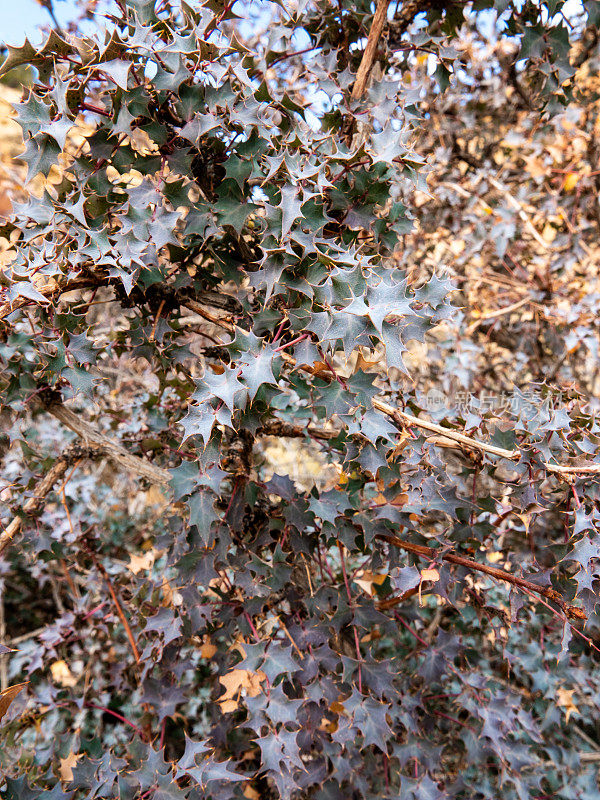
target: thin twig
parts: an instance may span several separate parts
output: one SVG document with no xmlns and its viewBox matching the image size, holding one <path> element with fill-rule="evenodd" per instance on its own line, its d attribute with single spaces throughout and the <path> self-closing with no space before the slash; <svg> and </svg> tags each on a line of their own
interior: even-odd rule
<svg viewBox="0 0 600 800">
<path fill-rule="evenodd" d="M 144 741 L 146 738 L 144 731 L 131 721 L 122 715 L 107 707 L 85 701 L 84 707 L 101 711 L 112 716 L 127 725 L 133 728 Z"/>
<path fill-rule="evenodd" d="M 591 746 L 594 750 L 600 757 L 600 745 L 589 736 L 580 728 L 577 724 L 573 723 L 572 726 L 575 732 Z"/>
<path fill-rule="evenodd" d="M 294 649 L 302 660 L 304 657 L 290 633 L 287 627 L 279 615 L 277 619 L 282 629 L 290 641 Z"/>
<path fill-rule="evenodd" d="M 154 341 L 157 326 L 163 309 L 165 304 L 165 299 L 162 299 L 156 314 L 151 332 L 150 337 L 149 336 L 150 341 Z"/>
<path fill-rule="evenodd" d="M 0 645 L 8 646 L 6 639 L 6 625 L 4 599 L 4 581 L 0 585 Z M 7 659 L 8 653 L 0 654 L 0 691 L 4 691 L 8 686 L 8 663 Z"/>
<path fill-rule="evenodd" d="M 116 593 L 113 587 L 107 572 L 103 565 L 95 558 L 94 559 L 98 570 L 102 575 L 106 583 L 115 606 L 118 615 L 125 629 L 136 663 L 139 664 L 140 658 L 138 648 L 129 623 L 124 613 Z"/>
<path fill-rule="evenodd" d="M 340 435 L 341 430 L 329 430 L 309 425 L 308 426 L 294 425 L 277 420 L 273 420 L 261 426 L 257 431 L 258 435 L 291 438 L 304 438 L 308 436 L 314 439 L 327 441 L 335 438 Z"/>
<path fill-rule="evenodd" d="M 489 183 L 502 193 L 508 202 L 518 214 L 533 237 L 544 250 L 548 250 L 550 245 L 543 239 L 536 229 L 526 213 L 522 204 L 511 195 L 509 191 L 498 181 L 494 177 L 489 177 Z"/>
<path fill-rule="evenodd" d="M 528 296 L 518 301 L 507 306 L 488 313 L 481 316 L 467 328 L 467 332 L 470 336 L 479 327 L 486 322 L 511 313 L 532 302 Z"/>
<path fill-rule="evenodd" d="M 84 440 L 86 447 L 85 457 L 106 456 L 129 472 L 136 474 L 152 483 L 168 487 L 172 477 L 169 471 L 156 466 L 146 459 L 131 454 L 121 446 L 107 437 L 72 411 L 59 403 L 52 403 L 47 409 L 53 416 L 76 433 Z M 34 495 L 23 504 L 21 511 L 0 533 L 0 555 L 4 551 L 21 529 L 25 516 L 39 511 L 45 498 L 59 480 L 63 478 L 76 453 L 81 458 L 80 448 L 70 446 L 58 457 L 51 468 L 34 489 Z"/>
</svg>

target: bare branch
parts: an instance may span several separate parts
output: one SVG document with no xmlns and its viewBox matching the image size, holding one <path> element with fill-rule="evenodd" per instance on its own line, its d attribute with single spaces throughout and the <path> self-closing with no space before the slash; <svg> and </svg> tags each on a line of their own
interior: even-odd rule
<svg viewBox="0 0 600 800">
<path fill-rule="evenodd" d="M 73 459 L 72 450 L 68 447 L 56 460 L 50 469 L 35 488 L 34 495 L 25 502 L 22 508 L 22 514 L 15 516 L 12 520 L 0 534 L 0 554 L 2 553 L 21 529 L 25 515 L 38 512 L 41 508 L 45 498 L 55 485 L 65 474 Z"/>
<path fill-rule="evenodd" d="M 492 577 L 548 599 L 556 603 L 567 616 L 579 619 L 586 618 L 581 609 L 568 605 L 556 591 L 549 587 L 542 587 L 527 580 L 499 568 L 480 563 L 472 559 L 451 552 L 439 553 L 433 548 L 423 545 L 419 545 L 392 535 L 382 534 L 377 534 L 376 537 L 407 551 L 419 556 L 431 559 L 440 558 L 444 561 L 465 567 L 471 570 L 483 573 Z"/>
<path fill-rule="evenodd" d="M 0 534 L 0 555 L 22 528 L 24 516 L 39 512 L 46 497 L 56 484 L 65 474 L 70 464 L 77 458 L 105 456 L 128 472 L 132 472 L 154 484 L 168 486 L 171 479 L 169 471 L 153 465 L 150 461 L 131 454 L 120 445 L 107 437 L 71 410 L 59 403 L 53 402 L 45 409 L 59 421 L 78 435 L 86 445 L 83 452 L 80 446 L 70 446 L 58 457 L 51 468 L 35 488 L 34 495 L 25 502 L 19 515 L 15 516 Z"/>
<path fill-rule="evenodd" d="M 303 438 L 307 436 L 315 439 L 324 440 L 329 440 L 335 438 L 340 434 L 340 430 L 329 430 L 312 426 L 293 425 L 276 420 L 273 420 L 263 425 L 258 431 L 259 434 L 268 436 L 294 438 Z"/>
<path fill-rule="evenodd" d="M 45 409 L 59 421 L 74 432 L 84 441 L 87 446 L 98 449 L 101 454 L 108 457 L 126 471 L 130 471 L 154 484 L 168 486 L 171 480 L 171 476 L 169 471 L 156 466 L 146 459 L 131 454 L 119 444 L 110 439 L 70 409 L 59 403 L 52 403 Z"/>
<path fill-rule="evenodd" d="M 97 286 L 105 285 L 109 282 L 108 278 L 81 276 L 59 285 L 53 284 L 37 290 L 47 299 L 49 304 L 56 300 L 59 296 L 68 292 L 78 290 L 99 287 Z M 41 303 L 26 297 L 20 296 L 11 302 L 6 302 L 0 305 L 0 321 L 4 319 L 17 310 L 32 304 L 37 305 Z"/>
<path fill-rule="evenodd" d="M 360 98 L 363 94 L 366 88 L 368 80 L 375 58 L 377 48 L 387 17 L 387 9 L 389 4 L 389 0 L 378 0 L 378 2 L 369 34 L 367 42 L 357 74 L 352 93 L 352 97 L 356 99 Z"/>
</svg>

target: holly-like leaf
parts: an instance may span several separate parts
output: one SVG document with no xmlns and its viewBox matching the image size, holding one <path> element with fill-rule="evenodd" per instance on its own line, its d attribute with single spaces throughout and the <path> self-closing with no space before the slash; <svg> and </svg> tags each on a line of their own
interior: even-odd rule
<svg viewBox="0 0 600 800">
<path fill-rule="evenodd" d="M 243 382 L 248 388 L 248 394 L 251 401 L 253 401 L 257 392 L 263 384 L 276 384 L 272 369 L 272 364 L 273 360 L 276 355 L 271 347 L 267 347 L 260 350 L 255 354 L 250 353 L 243 356 L 240 361 L 241 367 L 240 377 Z"/>
<path fill-rule="evenodd" d="M 247 395 L 247 390 L 238 378 L 237 371 L 231 368 L 226 368 L 221 374 L 205 373 L 204 378 L 197 383 L 197 389 L 192 398 L 200 404 L 205 403 L 216 398 L 220 399 L 232 413 L 236 407 L 243 408 L 245 404 L 245 399 Z"/>
<path fill-rule="evenodd" d="M 193 494 L 187 502 L 190 513 L 190 524 L 195 525 L 198 529 L 203 540 L 208 545 L 212 540 L 211 527 L 213 522 L 219 519 L 214 507 L 214 498 L 209 491 L 198 491 Z"/>
</svg>

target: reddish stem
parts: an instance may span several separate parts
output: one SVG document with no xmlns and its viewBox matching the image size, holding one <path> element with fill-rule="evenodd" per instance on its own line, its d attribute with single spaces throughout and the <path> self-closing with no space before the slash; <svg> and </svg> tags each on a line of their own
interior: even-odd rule
<svg viewBox="0 0 600 800">
<path fill-rule="evenodd" d="M 323 353 L 324 362 L 334 376 L 337 382 L 347 391 L 348 387 L 346 383 L 343 379 L 338 376 L 333 366 L 329 361 Z"/>
<path fill-rule="evenodd" d="M 476 735 L 476 732 L 474 728 L 458 719 L 452 717 L 442 712 L 433 709 L 433 713 L 437 716 L 441 717 L 457 724 L 470 730 L 474 734 Z"/>
<path fill-rule="evenodd" d="M 592 640 L 580 631 L 576 626 L 571 623 L 567 616 L 556 610 L 548 603 L 528 589 L 523 587 L 521 587 L 527 594 L 537 601 L 541 603 L 557 617 L 563 621 L 569 623 L 571 628 L 571 631 L 581 638 L 593 649 L 600 653 L 600 648 L 597 647 Z"/>
<path fill-rule="evenodd" d="M 246 619 L 256 640 L 260 643 L 260 636 L 250 616 L 246 610 L 243 611 L 243 612 Z"/>
<path fill-rule="evenodd" d="M 305 333 L 297 337 L 291 341 L 282 345 L 277 348 L 275 348 L 274 352 L 278 352 L 282 350 L 300 342 L 308 337 L 308 334 Z"/>
<path fill-rule="evenodd" d="M 387 754 L 383 752 L 383 756 L 384 776 L 386 789 L 389 793 L 390 784 L 389 775 L 389 758 Z"/>
<path fill-rule="evenodd" d="M 104 601 L 83 616 L 81 621 L 85 621 L 86 620 L 95 613 L 101 609 L 106 605 L 106 601 Z"/>
<path fill-rule="evenodd" d="M 330 566 L 326 558 L 324 558 L 323 561 L 324 566 L 327 573 L 332 583 L 336 583 Z M 319 550 L 320 556 L 321 554 Z"/>
<path fill-rule="evenodd" d="M 338 538 L 337 543 L 340 555 L 343 577 L 350 608 L 353 609 L 353 602 L 346 570 L 343 548 L 341 543 Z M 362 693 L 362 680 L 361 665 L 362 657 L 360 649 L 360 645 L 356 623 L 352 623 L 358 663 L 358 688 L 360 693 Z"/>
<path fill-rule="evenodd" d="M 100 115 L 109 118 L 111 117 L 111 113 L 100 107 L 90 104 L 86 102 L 80 103 L 80 108 Z"/>
<path fill-rule="evenodd" d="M 99 710 L 112 716 L 133 728 L 138 734 L 141 738 L 145 739 L 144 733 L 137 725 L 125 717 L 118 713 L 106 707 L 92 703 L 87 702 L 83 704 L 87 708 L 91 708 Z"/>
<path fill-rule="evenodd" d="M 348 172 L 356 167 L 363 166 L 370 163 L 370 159 L 366 159 L 364 160 L 346 165 L 338 174 L 332 178 L 332 182 L 336 182 Z"/>
<path fill-rule="evenodd" d="M 310 52 L 316 49 L 319 49 L 319 46 L 312 46 L 299 51 L 290 52 L 284 53 L 279 56 L 269 63 L 269 68 L 281 61 Z"/>
<path fill-rule="evenodd" d="M 284 327 L 287 321 L 287 318 L 284 318 L 281 322 L 272 341 L 273 344 L 278 341 L 278 340 L 282 333 Z"/>
<path fill-rule="evenodd" d="M 422 644 L 427 647 L 430 645 L 414 631 L 404 620 L 398 612 L 395 612 L 395 616 L 398 621 Z"/>
<path fill-rule="evenodd" d="M 219 16 L 214 18 L 212 22 L 206 27 L 205 34 L 206 39 L 215 31 L 218 25 L 222 22 L 226 15 L 235 3 L 238 0 L 230 0 L 225 6 L 222 12 Z"/>
</svg>

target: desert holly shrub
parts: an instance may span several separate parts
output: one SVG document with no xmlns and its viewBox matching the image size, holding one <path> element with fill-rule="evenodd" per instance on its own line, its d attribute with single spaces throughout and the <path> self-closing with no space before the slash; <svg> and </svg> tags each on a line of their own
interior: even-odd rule
<svg viewBox="0 0 600 800">
<path fill-rule="evenodd" d="M 30 194 L 2 225 L 0 339 L 4 475 L 2 490 L 0 660 L 0 794 L 3 798 L 263 799 L 597 798 L 600 691 L 596 610 L 600 552 L 596 410 L 598 282 L 598 2 L 563 10 L 563 2 L 388 2 L 188 3 L 121 0 L 91 34 L 52 32 L 41 46 L 10 47 L 2 72 L 35 75 L 16 109 Z"/>
</svg>

